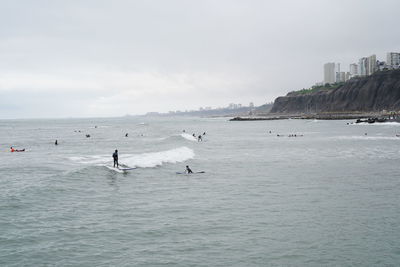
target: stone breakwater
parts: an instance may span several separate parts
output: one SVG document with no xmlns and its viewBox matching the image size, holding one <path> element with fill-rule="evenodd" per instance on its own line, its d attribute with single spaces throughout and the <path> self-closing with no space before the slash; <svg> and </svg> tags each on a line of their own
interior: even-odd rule
<svg viewBox="0 0 400 267">
<path fill-rule="evenodd" d="M 351 120 L 353 119 L 366 120 L 369 118 L 389 118 L 391 114 L 381 113 L 342 113 L 344 114 L 334 113 L 331 114 L 327 113 L 324 114 L 281 114 L 277 115 L 277 114 L 273 115 L 273 114 L 265 116 L 251 116 L 235 117 L 229 120 L 232 121 L 249 121 L 272 120 L 296 119 L 306 119 L 327 120 Z"/>
</svg>

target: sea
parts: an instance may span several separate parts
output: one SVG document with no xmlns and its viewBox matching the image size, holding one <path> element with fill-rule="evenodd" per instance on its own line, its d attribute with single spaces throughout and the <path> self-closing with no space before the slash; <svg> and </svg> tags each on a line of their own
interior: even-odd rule
<svg viewBox="0 0 400 267">
<path fill-rule="evenodd" d="M 225 118 L 163 117 L 124 117 L 120 118 L 0 120 L 0 266 L 270 266 L 400 266 L 400 136 L 400 123 L 356 124 L 352 121 L 288 120 L 264 121 L 230 121 Z M 116 148 L 119 152 L 119 161 L 123 166 L 137 169 L 123 171 L 112 168 L 112 155 Z M 185 170 L 186 164 L 193 170 L 193 174 L 176 174 Z M 10 146 L 26 151 L 10 153 Z M 202 141 L 198 141 L 193 135 L 202 135 Z"/>
</svg>

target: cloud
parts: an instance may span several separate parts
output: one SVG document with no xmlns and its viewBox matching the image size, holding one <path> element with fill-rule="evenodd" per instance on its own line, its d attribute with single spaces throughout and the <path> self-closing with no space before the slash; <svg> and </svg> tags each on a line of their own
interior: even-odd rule
<svg viewBox="0 0 400 267">
<path fill-rule="evenodd" d="M 0 8 L 0 23 L 8 27 L 0 27 L 0 92 L 5 99 L 23 98 L 24 106 L 19 109 L 9 108 L 8 116 L 43 116 L 43 109 L 52 106 L 58 116 L 102 116 L 197 108 L 201 106 L 223 106 L 231 102 L 246 103 L 252 101 L 260 105 L 290 91 L 310 86 L 322 79 L 322 67 L 324 63 L 333 61 L 342 63 L 342 68 L 364 56 L 375 54 L 382 60 L 388 51 L 399 51 L 400 36 L 394 33 L 394 28 L 399 22 L 400 2 L 393 0 L 374 1 L 370 0 L 336 1 L 325 0 L 245 1 L 186 1 L 180 0 L 162 1 L 158 0 L 140 1 L 117 0 L 113 1 L 40 1 L 12 1 Z M 52 104 L 52 97 L 58 97 L 70 102 L 64 107 Z"/>
</svg>

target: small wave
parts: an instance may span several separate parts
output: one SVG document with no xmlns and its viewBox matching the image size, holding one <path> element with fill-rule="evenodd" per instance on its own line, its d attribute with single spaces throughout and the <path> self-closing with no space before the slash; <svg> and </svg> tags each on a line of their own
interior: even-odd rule
<svg viewBox="0 0 400 267">
<path fill-rule="evenodd" d="M 400 137 L 392 136 L 340 136 L 336 137 L 332 137 L 332 139 L 345 140 L 363 140 L 367 141 L 376 140 L 400 140 Z"/>
<path fill-rule="evenodd" d="M 101 164 L 110 161 L 108 158 L 111 156 L 101 155 L 96 155 L 94 156 L 81 156 L 67 157 L 72 161 L 77 162 L 85 164 Z"/>
<path fill-rule="evenodd" d="M 186 139 L 190 141 L 197 141 L 197 138 L 192 135 L 186 133 L 182 133 L 181 136 Z"/>
<path fill-rule="evenodd" d="M 176 163 L 185 161 L 194 157 L 194 151 L 186 147 L 181 147 L 179 148 L 165 151 L 157 152 L 147 153 L 136 155 L 128 156 L 130 157 L 121 158 L 121 162 L 130 167 L 140 167 L 144 168 L 149 167 L 154 167 L 162 165 L 164 163 Z"/>
<path fill-rule="evenodd" d="M 375 126 L 400 126 L 400 123 L 396 122 L 386 122 L 378 123 L 380 122 L 374 123 L 360 122 L 362 123 L 352 123 L 349 125 L 358 126 L 356 125 L 361 125 L 366 126 L 364 125 Z"/>
<path fill-rule="evenodd" d="M 146 153 L 138 154 L 124 154 L 119 156 L 119 162 L 121 165 L 125 165 L 132 168 L 136 167 L 145 168 L 150 168 L 163 165 L 165 163 L 174 163 L 183 162 L 187 160 L 192 159 L 195 155 L 192 149 L 185 147 L 179 147 L 179 148 L 163 151 Z M 81 163 L 94 165 L 101 166 L 105 166 L 112 165 L 112 160 L 111 155 L 94 155 L 96 156 L 91 156 L 69 157 L 70 160 Z"/>
</svg>

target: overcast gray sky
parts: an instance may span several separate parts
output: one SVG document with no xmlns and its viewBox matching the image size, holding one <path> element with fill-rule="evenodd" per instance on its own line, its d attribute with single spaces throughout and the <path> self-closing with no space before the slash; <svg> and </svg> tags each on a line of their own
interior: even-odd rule
<svg viewBox="0 0 400 267">
<path fill-rule="evenodd" d="M 246 104 L 251 101 L 258 105 L 272 101 L 278 96 L 293 90 L 309 87 L 322 79 L 322 65 L 327 62 L 341 62 L 344 69 L 361 57 L 376 54 L 378 59 L 384 60 L 387 52 L 400 52 L 400 0 L 301 0 L 265 1 L 249 0 L 144 0 L 140 1 L 124 0 L 6 1 L 0 1 L 0 118 L 118 116 L 128 114 L 142 114 L 149 111 L 165 112 L 171 110 L 197 109 L 201 106 L 225 106 L 232 102 Z"/>
</svg>

